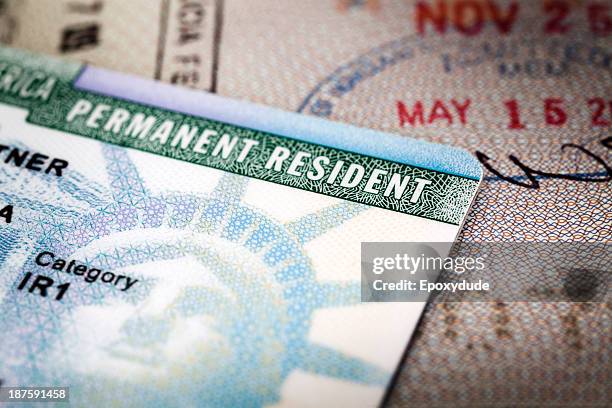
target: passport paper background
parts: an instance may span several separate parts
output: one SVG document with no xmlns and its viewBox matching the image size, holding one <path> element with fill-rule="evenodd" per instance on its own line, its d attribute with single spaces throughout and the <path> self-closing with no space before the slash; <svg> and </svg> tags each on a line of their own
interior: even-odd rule
<svg viewBox="0 0 612 408">
<path fill-rule="evenodd" d="M 570 28 L 564 33 L 545 33 L 550 14 L 542 13 L 546 2 L 520 2 L 520 11 L 511 31 L 501 36 L 490 19 L 478 35 L 466 36 L 450 30 L 443 36 L 430 29 L 423 36 L 417 33 L 414 1 L 307 1 L 295 2 L 223 0 L 202 2 L 204 14 L 198 44 L 178 46 L 180 1 L 128 2 L 110 1 L 7 1 L 1 18 L 13 29 L 2 36 L 12 45 L 90 62 L 100 66 L 196 87 L 224 95 L 357 125 L 459 146 L 488 155 L 497 170 L 521 183 L 534 184 L 507 158 L 511 153 L 532 168 L 605 180 L 605 168 L 576 149 L 560 150 L 564 142 L 582 146 L 610 164 L 610 151 L 599 142 L 610 135 L 610 125 L 592 127 L 589 98 L 610 98 L 610 35 L 593 35 L 585 15 L 591 2 L 610 6 L 610 2 L 573 1 L 566 22 Z M 536 402 L 549 405 L 605 405 L 610 402 L 610 309 L 608 304 L 549 303 L 472 303 L 438 304 L 429 304 L 388 401 L 390 406 L 439 405 L 498 405 Z M 467 241 L 573 241 L 610 242 L 611 230 L 610 182 L 589 182 L 537 176 L 538 189 L 511 184 L 486 171 L 482 188 L 459 239 Z M 450 100 L 471 101 L 465 126 L 455 113 L 452 125 L 445 119 L 421 126 L 399 123 L 397 100 L 411 108 L 420 99 L 427 114 L 437 99 L 451 107 Z M 99 26 L 98 44 L 61 51 L 66 29 L 93 23 Z M 568 121 L 562 126 L 545 125 L 543 106 L 545 98 L 562 98 Z M 515 99 L 521 108 L 525 129 L 508 129 L 508 115 L 503 101 Z M 523 67 L 516 75 L 501 76 L 501 63 Z M 602 56 L 597 64 L 588 55 L 595 47 Z M 538 68 L 527 72 L 528 62 L 536 60 Z M 496 2 L 504 11 L 509 2 Z M 554 68 L 555 73 L 546 73 L 547 64 Z M 453 62 L 449 71 L 444 60 Z M 609 109 L 603 119 L 611 120 Z M 191 55 L 187 62 L 179 56 Z"/>
</svg>

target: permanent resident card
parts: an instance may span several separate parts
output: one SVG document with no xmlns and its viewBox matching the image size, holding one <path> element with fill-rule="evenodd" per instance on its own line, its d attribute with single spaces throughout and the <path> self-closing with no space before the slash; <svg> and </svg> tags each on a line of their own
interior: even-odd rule
<svg viewBox="0 0 612 408">
<path fill-rule="evenodd" d="M 373 406 L 381 401 L 423 310 L 424 302 L 392 303 L 361 302 L 360 254 L 361 242 L 452 242 L 463 223 L 481 179 L 481 169 L 473 157 L 463 150 L 294 114 L 6 48 L 0 48 L 0 331 L 0 383 L 6 387 L 69 387 L 70 402 L 78 406 Z"/>
</svg>

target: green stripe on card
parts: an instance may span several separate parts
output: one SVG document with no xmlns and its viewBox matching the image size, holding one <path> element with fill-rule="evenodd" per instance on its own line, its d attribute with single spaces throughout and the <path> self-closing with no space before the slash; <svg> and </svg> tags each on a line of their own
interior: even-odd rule
<svg viewBox="0 0 612 408">
<path fill-rule="evenodd" d="M 479 182 L 467 178 L 372 157 L 233 125 L 74 89 L 66 75 L 54 76 L 38 69 L 21 68 L 14 63 L 4 63 L 0 60 L 0 74 L 13 76 L 11 83 L 6 82 L 4 88 L 0 79 L 0 102 L 29 109 L 28 122 L 37 125 L 74 134 L 109 143 L 246 176 L 355 202 L 452 224 L 459 225 L 468 209 Z"/>
</svg>

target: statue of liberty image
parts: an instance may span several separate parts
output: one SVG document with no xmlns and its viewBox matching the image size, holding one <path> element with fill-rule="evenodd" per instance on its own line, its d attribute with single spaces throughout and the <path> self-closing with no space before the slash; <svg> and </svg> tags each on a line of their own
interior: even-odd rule
<svg viewBox="0 0 612 408">
<path fill-rule="evenodd" d="M 0 378 L 8 384 L 69 386 L 71 403 L 78 405 L 217 406 L 261 406 L 279 403 L 284 382 L 295 372 L 304 372 L 356 384 L 385 386 L 392 373 L 363 360 L 309 340 L 313 313 L 319 309 L 349 306 L 360 302 L 360 282 L 318 282 L 304 245 L 367 210 L 367 206 L 342 201 L 285 223 L 242 201 L 249 178 L 209 169 L 221 175 L 215 188 L 208 194 L 172 191 L 154 194 L 147 186 L 127 150 L 99 143 L 105 163 L 106 183 L 92 181 L 73 170 L 68 176 L 59 178 L 9 167 L 0 167 L 0 202 L 10 202 L 22 211 L 13 223 L 0 228 L 0 327 L 4 334 L 0 339 Z M 26 272 L 44 272 L 33 261 L 39 251 L 50 251 L 63 259 L 77 259 L 85 264 L 134 277 L 140 281 L 127 292 L 110 285 L 91 284 L 63 272 L 43 270 L 52 279 L 73 284 L 62 301 L 20 292 L 15 288 Z"/>
</svg>

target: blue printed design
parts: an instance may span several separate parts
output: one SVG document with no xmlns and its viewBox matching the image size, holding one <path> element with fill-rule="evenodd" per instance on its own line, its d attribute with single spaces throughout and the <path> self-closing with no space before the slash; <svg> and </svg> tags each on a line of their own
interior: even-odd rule
<svg viewBox="0 0 612 408">
<path fill-rule="evenodd" d="M 1 269 L 8 255 L 13 249 L 16 245 L 19 236 L 17 231 L 11 228 L 5 227 L 0 227 L 0 267 Z"/>
<path fill-rule="evenodd" d="M 307 340 L 314 310 L 360 303 L 360 283 L 319 283 L 302 245 L 365 211 L 368 207 L 352 203 L 341 203 L 284 224 L 243 203 L 242 198 L 249 179 L 226 173 L 209 196 L 178 192 L 152 195 L 125 149 L 102 145 L 110 188 L 101 187 L 82 179 L 60 191 L 80 203 L 65 214 L 22 199 L 32 213 L 17 223 L 22 235 L 1 233 L 0 250 L 7 252 L 20 243 L 29 250 L 23 268 L 13 272 L 13 286 L 0 305 L 0 327 L 7 335 L 0 338 L 0 377 L 10 384 L 71 386 L 71 402 L 77 405 L 212 406 L 260 406 L 279 402 L 281 389 L 288 376 L 296 370 L 368 385 L 386 385 L 391 373 L 376 366 Z M 82 278 L 35 265 L 34 258 L 43 249 L 65 259 L 78 259 L 86 264 L 139 279 L 139 284 L 127 292 L 111 285 L 86 283 Z M 59 282 L 71 282 L 70 294 L 61 302 L 17 291 L 17 285 L 28 271 L 43 273 Z M 93 190 L 99 193 L 96 208 L 90 208 Z M 18 199 L 21 191 L 7 192 Z M 27 177 L 47 177 L 28 173 Z"/>
</svg>

